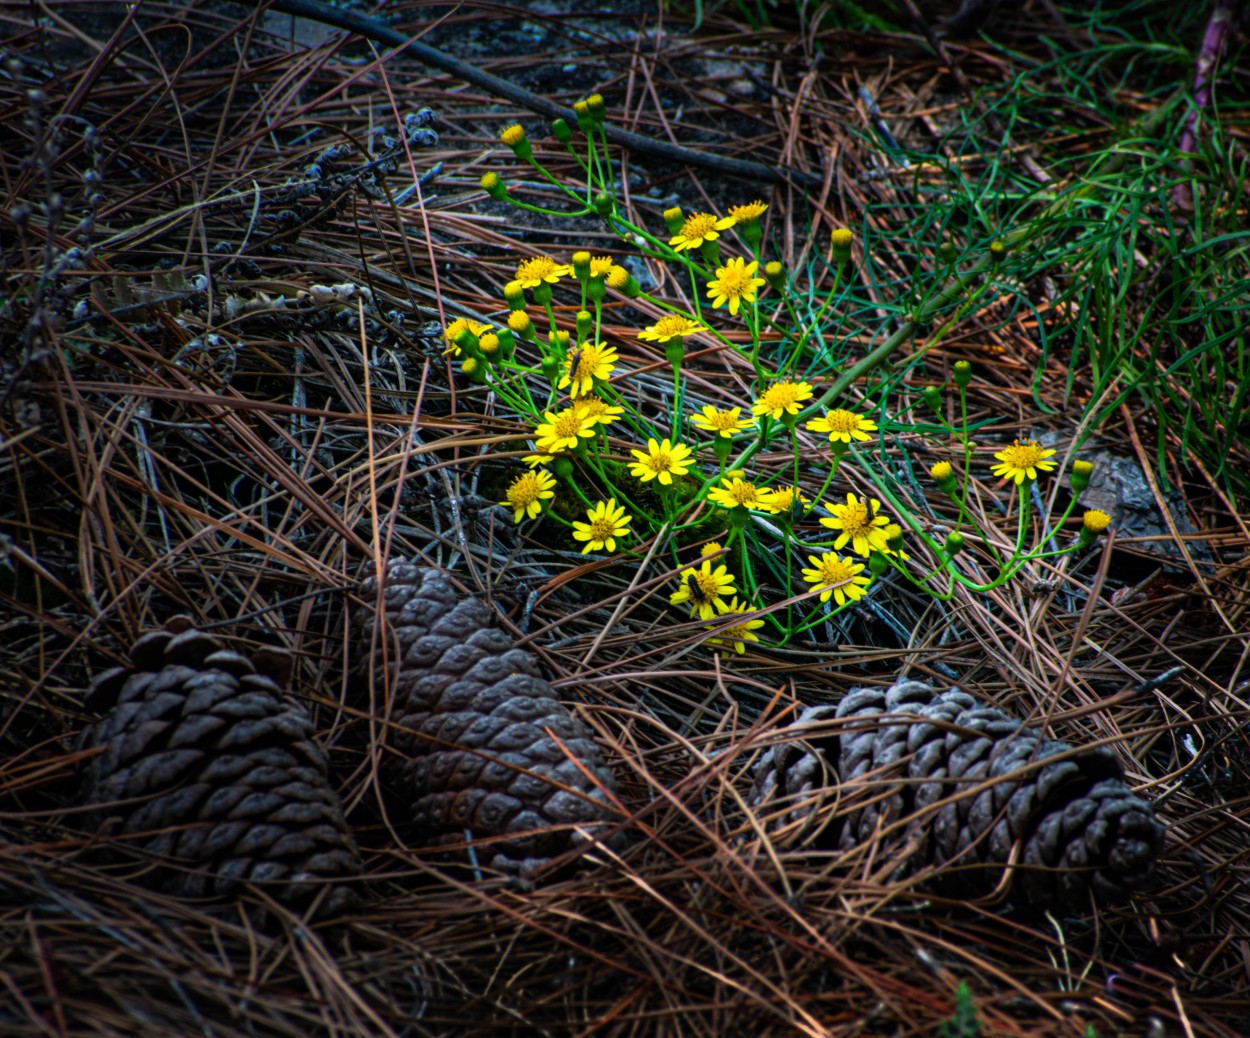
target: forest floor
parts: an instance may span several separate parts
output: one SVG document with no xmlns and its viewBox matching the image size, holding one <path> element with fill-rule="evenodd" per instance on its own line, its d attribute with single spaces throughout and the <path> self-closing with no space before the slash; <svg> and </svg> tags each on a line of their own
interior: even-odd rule
<svg viewBox="0 0 1250 1038">
<path fill-rule="evenodd" d="M 399 1036 L 403 1035 L 1238 1036 L 1250 1033 L 1250 408 L 1247 23 L 1238 4 L 1004 2 L 980 30 L 942 25 L 959 4 L 862 4 L 674 4 L 386 5 L 380 25 L 561 106 L 602 94 L 607 128 L 686 150 L 661 152 L 616 136 L 589 151 L 572 115 L 567 149 L 544 114 L 388 44 L 309 18 L 223 1 L 31 4 L 0 0 L 0 366 L 0 1031 L 7 1035 Z M 146 632 L 181 614 L 238 646 L 278 646 L 294 658 L 289 695 L 307 708 L 363 860 L 355 910 L 322 926 L 270 904 L 265 925 L 249 914 L 263 890 L 225 906 L 154 890 L 138 853 L 112 853 L 80 804 L 92 681 Z M 1150 882 L 1118 902 L 1091 893 L 1030 905 L 1006 864 L 978 896 L 949 894 L 950 861 L 923 860 L 925 818 L 891 818 L 851 850 L 821 844 L 812 825 L 751 800 L 758 764 L 799 712 L 903 675 L 952 687 L 1102 761 L 1156 812 L 1166 835 Z M 448 568 L 546 668 L 560 696 L 595 733 L 619 784 L 621 845 L 591 848 L 518 885 L 469 854 L 424 849 L 385 778 L 386 723 L 357 687 L 370 655 L 348 620 L 365 567 L 401 555 Z M 549 326 L 576 336 L 587 289 L 566 273 L 508 363 L 449 348 L 444 330 L 460 317 L 502 329 L 520 262 L 584 250 L 624 268 L 630 291 L 609 288 L 591 318 L 617 363 L 595 386 L 627 413 L 580 451 L 538 520 L 502 507 L 558 394 L 541 367 Z M 815 505 L 876 498 L 905 531 L 865 594 L 839 609 L 799 575 L 828 533 L 811 510 L 730 512 L 708 496 L 726 467 L 689 413 L 750 406 L 782 381 L 813 389 L 798 427 L 764 419 L 734 439 L 732 466 L 757 487 L 795 487 Z M 749 632 L 669 604 L 704 544 L 724 543 Z M 761 243 L 724 227 L 719 248 L 672 253 L 664 212 L 724 214 L 759 199 Z M 704 282 L 726 257 L 752 253 L 783 268 L 737 316 L 709 306 Z M 633 526 L 615 549 L 584 554 L 569 525 L 607 496 L 628 504 Z M 692 444 L 695 469 L 667 491 L 626 471 L 649 438 Z M 844 452 L 804 423 L 831 407 L 862 415 L 870 434 Z M 1054 469 L 1017 483 L 991 471 L 1017 440 L 1053 452 Z M 704 321 L 679 360 L 639 331 L 678 310 Z M 525 129 L 534 164 L 500 141 L 511 124 Z M 831 781 L 821 824 L 851 817 Z M 1087 509 L 1110 517 L 1107 530 L 1081 535 Z M 602 216 L 589 179 L 612 178 Z M 929 473 L 952 462 L 953 498 Z M 1089 486 L 1072 485 L 1075 461 L 1093 463 Z"/>
</svg>

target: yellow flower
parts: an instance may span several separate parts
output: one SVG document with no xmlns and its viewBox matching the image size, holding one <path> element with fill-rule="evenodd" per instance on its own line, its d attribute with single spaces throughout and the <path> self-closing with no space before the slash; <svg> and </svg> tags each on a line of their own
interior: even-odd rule
<svg viewBox="0 0 1250 1038">
<path fill-rule="evenodd" d="M 615 264 L 610 256 L 591 257 L 589 268 L 590 276 L 597 277 L 607 275 Z"/>
<path fill-rule="evenodd" d="M 608 403 L 594 394 L 580 397 L 574 403 L 574 407 L 582 418 L 595 424 L 605 426 L 623 415 L 623 408 Z"/>
<path fill-rule="evenodd" d="M 522 458 L 523 463 L 532 468 L 547 464 L 554 460 L 553 455 L 535 453 L 527 455 Z"/>
<path fill-rule="evenodd" d="M 779 486 L 772 488 L 767 488 L 761 492 L 763 503 L 766 508 L 774 514 L 782 515 L 792 512 L 798 502 L 805 503 L 809 501 L 796 486 Z"/>
<path fill-rule="evenodd" d="M 745 641 L 759 642 L 759 638 L 753 631 L 766 625 L 763 619 L 753 619 L 734 624 L 718 631 L 717 635 L 708 639 L 709 643 L 724 647 L 720 650 L 725 653 L 731 647 L 737 654 L 745 653 Z M 749 606 L 743 603 L 735 596 L 728 605 L 718 599 L 715 604 L 720 614 L 719 620 L 727 616 L 745 614 L 752 611 Z"/>
<path fill-rule="evenodd" d="M 855 554 L 866 556 L 873 550 L 882 551 L 886 549 L 886 536 L 883 529 L 890 522 L 886 516 L 877 514 L 881 503 L 876 499 L 860 499 L 848 492 L 846 504 L 835 504 L 825 506 L 833 513 L 832 517 L 820 518 L 820 524 L 830 529 L 841 531 L 834 543 L 834 549 L 842 549 L 849 541 Z"/>
<path fill-rule="evenodd" d="M 694 414 L 691 420 L 699 429 L 730 439 L 735 433 L 751 427 L 756 423 L 754 418 L 739 418 L 742 409 L 735 407 L 721 410 L 709 405 L 704 405 L 702 414 Z"/>
<path fill-rule="evenodd" d="M 520 283 L 523 288 L 534 288 L 543 283 L 556 284 L 561 276 L 567 276 L 570 272 L 570 268 L 566 265 L 558 265 L 551 257 L 543 255 L 522 261 L 518 266 L 515 280 Z"/>
<path fill-rule="evenodd" d="M 861 442 L 870 440 L 869 432 L 877 431 L 878 426 L 871 420 L 844 409 L 835 409 L 822 417 L 810 420 L 804 424 L 807 429 L 828 434 L 830 442 L 840 441 L 849 444 L 853 439 Z"/>
<path fill-rule="evenodd" d="M 449 347 L 444 352 L 459 356 L 462 351 L 455 341 L 462 331 L 469 331 L 477 337 L 490 330 L 491 326 L 468 318 L 461 317 L 454 320 L 447 325 L 445 331 L 445 337 Z"/>
<path fill-rule="evenodd" d="M 673 481 L 673 476 L 681 476 L 686 474 L 689 468 L 690 449 L 681 443 L 673 444 L 666 437 L 660 444 L 654 439 L 648 439 L 648 452 L 630 449 L 637 461 L 630 463 L 630 473 L 644 482 L 657 478 L 662 485 L 670 485 Z"/>
<path fill-rule="evenodd" d="M 947 461 L 937 461 L 930 469 L 930 474 L 933 479 L 940 484 L 954 478 L 954 471 L 952 465 Z"/>
<path fill-rule="evenodd" d="M 836 228 L 831 231 L 831 241 L 835 249 L 842 250 L 849 250 L 854 240 L 854 236 L 852 231 L 846 228 Z"/>
<path fill-rule="evenodd" d="M 535 435 L 537 448 L 540 453 L 556 454 L 562 451 L 575 449 L 582 438 L 591 438 L 594 434 L 594 423 L 582 415 L 576 407 L 569 407 L 557 413 L 544 412 L 546 422 L 537 425 Z"/>
<path fill-rule="evenodd" d="M 564 361 L 564 373 L 558 384 L 559 389 L 571 386 L 570 396 L 577 397 L 592 393 L 595 379 L 606 380 L 610 377 L 618 357 L 615 347 L 608 345 L 584 343 L 575 350 L 569 352 Z M 576 369 L 572 368 L 576 361 Z"/>
<path fill-rule="evenodd" d="M 742 302 L 751 303 L 755 301 L 757 289 L 766 283 L 764 279 L 755 277 L 759 261 L 752 261 L 748 266 L 742 258 L 729 259 L 726 265 L 717 269 L 715 278 L 707 283 L 708 289 L 707 294 L 712 300 L 713 309 L 718 308 L 728 302 L 730 315 L 737 315 Z"/>
<path fill-rule="evenodd" d="M 516 145 L 525 139 L 525 132 L 523 128 L 520 124 L 512 124 L 503 130 L 501 134 L 501 141 L 505 144 L 511 147 Z"/>
<path fill-rule="evenodd" d="M 506 492 L 506 500 L 500 503 L 514 509 L 514 521 L 519 524 L 525 515 L 534 520 L 542 511 L 542 501 L 554 497 L 555 478 L 544 469 L 522 473 L 515 479 Z"/>
<path fill-rule="evenodd" d="M 820 598 L 820 602 L 828 602 L 831 596 L 835 597 L 838 605 L 842 605 L 848 600 L 853 600 L 863 597 L 865 586 L 871 583 L 871 577 L 857 575 L 866 567 L 847 557 L 841 557 L 832 552 L 815 555 L 808 555 L 808 559 L 814 568 L 801 570 L 804 578 L 814 589 L 824 588 Z"/>
<path fill-rule="evenodd" d="M 700 550 L 700 555 L 704 557 L 708 556 L 715 555 L 722 551 L 722 546 L 719 542 L 711 541 L 704 545 Z"/>
<path fill-rule="evenodd" d="M 780 419 L 783 414 L 797 415 L 801 402 L 813 396 L 812 386 L 804 381 L 796 382 L 783 380 L 768 387 L 752 408 L 753 413 L 758 416 L 769 415 L 775 419 Z"/>
<path fill-rule="evenodd" d="M 1083 528 L 1096 535 L 1106 530 L 1111 520 L 1110 515 L 1102 510 L 1092 509 L 1083 512 Z"/>
<path fill-rule="evenodd" d="M 718 232 L 733 226 L 736 221 L 731 217 L 718 219 L 713 215 L 705 213 L 694 213 L 686 218 L 679 232 L 670 239 L 670 244 L 678 252 L 697 248 L 705 241 L 715 241 L 719 236 Z"/>
<path fill-rule="evenodd" d="M 759 199 L 747 204 L 729 207 L 730 216 L 737 224 L 759 219 L 769 206 Z"/>
<path fill-rule="evenodd" d="M 1045 449 L 1038 443 L 1031 441 L 1022 443 L 1018 440 L 1011 446 L 993 455 L 1002 463 L 991 468 L 994 475 L 1012 480 L 1019 486 L 1025 479 L 1034 480 L 1038 479 L 1038 471 L 1048 471 L 1056 468 L 1056 462 L 1045 460 L 1057 452 L 1052 449 Z"/>
<path fill-rule="evenodd" d="M 711 619 L 715 612 L 715 606 L 722 596 L 735 593 L 734 578 L 722 564 L 714 565 L 713 560 L 705 559 L 700 567 L 693 567 L 682 570 L 679 575 L 680 588 L 670 594 L 670 604 L 690 603 L 692 615 L 696 615 L 701 619 Z"/>
<path fill-rule="evenodd" d="M 886 542 L 884 553 L 888 555 L 896 555 L 900 561 L 907 561 L 910 557 L 903 549 L 904 531 L 899 524 L 891 522 L 886 525 L 882 531 Z"/>
<path fill-rule="evenodd" d="M 586 554 L 593 550 L 606 550 L 613 553 L 616 549 L 616 538 L 629 534 L 629 526 L 632 516 L 625 514 L 623 507 L 618 506 L 614 498 L 605 501 L 600 501 L 586 511 L 589 522 L 573 521 L 574 539 L 588 542 L 582 549 L 582 554 Z"/>
<path fill-rule="evenodd" d="M 707 331 L 706 327 L 682 315 L 671 314 L 664 317 L 639 333 L 638 338 L 665 343 L 673 338 L 686 336 Z"/>
<path fill-rule="evenodd" d="M 739 507 L 762 509 L 768 509 L 764 495 L 754 484 L 745 481 L 739 476 L 723 478 L 721 486 L 711 489 L 708 494 L 708 499 L 714 503 L 728 509 Z"/>
</svg>

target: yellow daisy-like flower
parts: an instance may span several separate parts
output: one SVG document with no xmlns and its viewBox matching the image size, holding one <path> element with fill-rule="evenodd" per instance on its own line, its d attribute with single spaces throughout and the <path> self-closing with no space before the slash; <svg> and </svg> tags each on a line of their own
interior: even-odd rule
<svg viewBox="0 0 1250 1038">
<path fill-rule="evenodd" d="M 739 507 L 768 510 L 765 494 L 753 484 L 744 480 L 739 476 L 725 477 L 720 487 L 712 488 L 708 494 L 708 499 L 714 503 L 728 509 Z"/>
<path fill-rule="evenodd" d="M 543 283 L 556 284 L 562 276 L 570 274 L 570 268 L 566 265 L 559 265 L 551 257 L 543 255 L 522 261 L 518 266 L 515 280 L 524 288 L 534 288 Z"/>
<path fill-rule="evenodd" d="M 661 443 L 653 439 L 648 439 L 648 450 L 645 452 L 635 449 L 630 450 L 637 460 L 630 464 L 630 473 L 644 482 L 656 479 L 663 485 L 670 485 L 673 481 L 673 477 L 685 475 L 689 468 L 690 449 L 681 443 L 673 444 L 666 437 Z"/>
<path fill-rule="evenodd" d="M 700 550 L 700 555 L 703 557 L 715 555 L 722 551 L 722 546 L 719 542 L 711 541 L 704 545 Z"/>
<path fill-rule="evenodd" d="M 736 222 L 733 217 L 718 218 L 711 214 L 703 213 L 694 213 L 686 218 L 679 232 L 670 239 L 670 245 L 678 252 L 697 248 L 705 242 L 715 241 L 719 236 L 719 231 L 732 227 Z"/>
<path fill-rule="evenodd" d="M 525 132 L 523 128 L 520 124 L 512 124 L 504 129 L 501 134 L 501 140 L 505 145 L 513 146 L 517 144 L 525 138 Z"/>
<path fill-rule="evenodd" d="M 713 560 L 705 559 L 700 567 L 693 567 L 682 570 L 679 575 L 680 588 L 670 594 L 670 604 L 690 603 L 692 615 L 697 615 L 701 620 L 714 617 L 716 604 L 722 596 L 735 594 L 734 578 L 722 564 L 714 565 Z"/>
<path fill-rule="evenodd" d="M 623 507 L 618 506 L 614 498 L 605 501 L 600 501 L 587 510 L 588 522 L 573 521 L 574 539 L 587 542 L 581 553 L 586 554 L 593 550 L 606 550 L 613 553 L 616 549 L 616 538 L 624 536 L 629 533 L 629 526 L 632 516 L 625 514 Z"/>
<path fill-rule="evenodd" d="M 662 318 L 654 324 L 644 329 L 639 333 L 638 338 L 661 343 L 665 343 L 676 337 L 684 338 L 686 336 L 707 331 L 707 327 L 700 324 L 682 315 L 670 314 Z"/>
<path fill-rule="evenodd" d="M 840 441 L 849 444 L 852 440 L 861 441 L 868 441 L 870 432 L 877 431 L 878 427 L 873 421 L 845 409 L 835 409 L 822 417 L 810 420 L 804 424 L 807 429 L 828 434 L 830 442 Z"/>
<path fill-rule="evenodd" d="M 766 625 L 763 619 L 754 619 L 731 625 L 719 631 L 716 636 L 708 639 L 708 643 L 721 646 L 721 652 L 726 652 L 731 648 L 738 654 L 744 654 L 746 641 L 758 642 L 759 638 L 753 631 Z M 726 604 L 718 599 L 716 605 L 722 620 L 727 616 L 745 614 L 753 611 L 749 606 L 743 603 L 735 596 L 730 603 Z"/>
<path fill-rule="evenodd" d="M 605 380 L 609 379 L 618 359 L 615 347 L 608 345 L 584 343 L 575 350 L 569 352 L 564 361 L 564 373 L 558 384 L 559 389 L 570 387 L 570 395 L 576 397 L 591 394 L 595 379 Z"/>
<path fill-rule="evenodd" d="M 535 453 L 524 456 L 522 460 L 524 464 L 532 468 L 548 464 L 555 459 L 553 455 Z"/>
<path fill-rule="evenodd" d="M 444 352 L 459 356 L 461 351 L 455 340 L 460 333 L 466 330 L 479 337 L 484 333 L 490 330 L 492 326 L 467 318 L 462 317 L 454 320 L 445 327 L 445 337 L 449 347 Z"/>
<path fill-rule="evenodd" d="M 865 567 L 851 558 L 839 556 L 835 553 L 830 552 L 819 555 L 808 555 L 812 568 L 802 570 L 803 578 L 814 588 L 824 588 L 820 598 L 820 602 L 828 602 L 831 596 L 835 598 L 838 605 L 842 605 L 848 600 L 854 600 L 864 596 L 866 586 L 871 583 L 871 577 L 858 575 Z"/>
<path fill-rule="evenodd" d="M 714 310 L 727 303 L 731 315 L 737 315 L 742 302 L 751 303 L 755 301 L 757 289 L 766 284 L 765 279 L 754 277 L 759 265 L 757 261 L 753 261 L 748 265 L 742 257 L 729 260 L 725 266 L 717 269 L 715 279 L 707 282 L 708 289 L 707 294 L 711 299 Z"/>
<path fill-rule="evenodd" d="M 691 419 L 694 425 L 700 429 L 730 439 L 735 433 L 752 427 L 755 423 L 755 418 L 739 418 L 742 409 L 735 407 L 721 410 L 709 405 L 704 405 L 702 414 L 694 414 Z"/>
<path fill-rule="evenodd" d="M 1002 463 L 991 468 L 994 475 L 1012 480 L 1019 486 L 1025 479 L 1034 480 L 1038 479 L 1038 471 L 1048 471 L 1056 468 L 1056 462 L 1045 460 L 1057 452 L 1052 449 L 1045 449 L 1038 443 L 1031 441 L 1021 442 L 1017 439 L 1012 446 L 1008 447 L 993 456 Z"/>
<path fill-rule="evenodd" d="M 839 503 L 825 506 L 833 513 L 831 517 L 820 519 L 820 524 L 830 529 L 841 531 L 834 543 L 834 549 L 840 549 L 850 542 L 854 554 L 866 556 L 873 550 L 884 551 L 887 547 L 884 529 L 890 522 L 885 515 L 877 515 L 881 503 L 876 499 L 861 499 L 848 492 L 846 504 Z"/>
<path fill-rule="evenodd" d="M 598 277 L 606 275 L 610 272 L 614 264 L 610 256 L 591 257 L 589 268 L 590 277 Z"/>
<path fill-rule="evenodd" d="M 758 220 L 767 209 L 768 205 L 759 199 L 747 204 L 730 207 L 729 214 L 737 223 L 743 223 L 754 220 Z"/>
<path fill-rule="evenodd" d="M 805 497 L 797 487 L 791 486 L 779 486 L 772 488 L 766 488 L 761 494 L 765 508 L 774 514 L 787 514 L 793 511 L 797 503 L 807 503 L 809 499 Z"/>
<path fill-rule="evenodd" d="M 557 413 L 544 412 L 545 422 L 537 425 L 535 435 L 536 445 L 540 453 L 554 454 L 562 451 L 575 449 L 582 438 L 591 438 L 594 434 L 594 423 L 586 418 L 576 407 L 569 407 Z"/>
<path fill-rule="evenodd" d="M 584 419 L 596 424 L 605 426 L 623 415 L 623 407 L 610 404 L 594 394 L 580 397 L 574 403 L 574 407 Z"/>
<path fill-rule="evenodd" d="M 812 398 L 813 392 L 812 387 L 805 381 L 795 382 L 788 380 L 783 380 L 768 387 L 751 409 L 756 416 L 770 415 L 773 419 L 780 419 L 783 414 L 797 415 L 802 401 Z"/>
<path fill-rule="evenodd" d="M 506 492 L 506 500 L 499 503 L 514 509 L 514 523 L 520 523 L 524 517 L 537 518 L 542 510 L 542 500 L 554 498 L 555 478 L 544 469 L 522 473 L 515 479 Z"/>
</svg>

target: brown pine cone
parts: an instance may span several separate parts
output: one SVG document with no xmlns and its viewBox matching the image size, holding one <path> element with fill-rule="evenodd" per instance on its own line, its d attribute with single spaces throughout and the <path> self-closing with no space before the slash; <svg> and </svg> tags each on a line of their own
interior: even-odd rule
<svg viewBox="0 0 1250 1038">
<path fill-rule="evenodd" d="M 93 684 L 86 705 L 108 713 L 82 734 L 81 749 L 99 751 L 87 759 L 83 801 L 98 806 L 91 820 L 159 859 L 155 880 L 164 891 L 182 897 L 235 896 L 245 883 L 260 885 L 278 901 L 299 909 L 325 890 L 326 882 L 358 874 L 362 863 L 328 778 L 326 759 L 312 738 L 313 726 L 303 707 L 287 698 L 272 675 L 290 663 L 269 650 L 248 659 L 180 618 L 167 628 L 143 635 L 131 649 L 132 667 L 106 671 Z M 351 889 L 337 884 L 320 899 L 319 916 L 337 915 L 351 906 Z"/>
<path fill-rule="evenodd" d="M 515 648 L 507 635 L 491 625 L 491 612 L 481 601 L 458 592 L 441 571 L 394 559 L 387 565 L 382 599 L 386 622 L 375 640 L 376 614 L 370 606 L 356 612 L 357 644 L 373 665 L 376 689 L 389 688 L 393 704 L 390 744 L 405 758 L 392 775 L 412 805 L 412 817 L 426 844 L 432 846 L 463 841 L 467 836 L 479 844 L 483 864 L 524 877 L 552 857 L 584 840 L 583 831 L 602 831 L 614 816 L 607 793 L 617 787 L 589 730 L 556 700 L 532 653 Z M 361 589 L 365 602 L 377 601 L 378 577 L 370 576 Z"/>
<path fill-rule="evenodd" d="M 1120 899 L 1151 884 L 1164 835 L 1151 803 L 1128 790 L 1118 758 L 1108 746 L 1080 749 L 1048 739 L 996 709 L 982 706 L 960 689 L 939 692 L 923 682 L 902 680 L 888 689 L 853 689 L 837 707 L 810 707 L 792 726 L 797 740 L 780 744 L 761 757 L 751 795 L 752 804 L 786 808 L 777 822 L 813 826 L 819 803 L 837 796 L 844 807 L 832 820 L 822 812 L 823 828 L 813 837 L 820 846 L 849 850 L 872 839 L 886 826 L 905 820 L 900 837 L 919 842 L 907 868 L 942 867 L 933 884 L 941 893 L 968 898 L 995 892 L 1009 867 L 1019 902 L 1033 909 L 1078 909 L 1088 904 L 1091 889 L 1101 899 Z"/>
</svg>

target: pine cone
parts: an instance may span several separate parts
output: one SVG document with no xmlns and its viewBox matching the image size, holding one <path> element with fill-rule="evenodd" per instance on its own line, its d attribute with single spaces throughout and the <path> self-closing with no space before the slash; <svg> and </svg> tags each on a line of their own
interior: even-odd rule
<svg viewBox="0 0 1250 1038">
<path fill-rule="evenodd" d="M 459 593 L 442 572 L 395 559 L 386 566 L 383 601 L 386 623 L 375 642 L 376 613 L 370 606 L 357 611 L 358 643 L 375 668 L 375 688 L 390 688 L 393 704 L 390 744 L 405 758 L 392 776 L 411 801 L 414 822 L 428 846 L 458 842 L 468 836 L 484 843 L 491 866 L 526 877 L 547 860 L 583 840 L 577 829 L 601 829 L 613 816 L 607 795 L 616 785 L 589 730 L 556 700 L 532 653 L 514 647 L 505 633 L 490 626 L 491 612 L 480 600 Z M 377 576 L 370 576 L 362 587 L 364 601 L 377 601 Z"/>
<path fill-rule="evenodd" d="M 812 838 L 822 847 L 849 850 L 874 838 L 884 827 L 905 820 L 901 834 L 918 846 L 907 868 L 943 867 L 933 883 L 941 893 L 963 897 L 985 896 L 996 890 L 1008 868 L 1020 902 L 1033 908 L 1077 909 L 1088 903 L 1091 889 L 1101 899 L 1121 899 L 1151 883 L 1164 834 L 1151 803 L 1128 790 L 1118 758 L 1108 746 L 1080 749 L 1048 739 L 996 709 L 982 706 L 960 689 L 939 692 L 923 682 L 902 680 L 888 689 L 853 689 L 837 707 L 811 707 L 791 726 L 799 740 L 780 744 L 762 756 L 750 798 L 754 806 L 770 803 L 785 809 L 776 821 L 800 828 L 822 826 Z M 821 800 L 837 795 L 843 808 L 836 817 L 816 816 Z"/>
<path fill-rule="evenodd" d="M 128 843 L 161 858 L 156 881 L 166 892 L 183 897 L 234 896 L 244 883 L 262 884 L 273 898 L 299 909 L 324 890 L 326 881 L 358 874 L 361 863 L 336 794 L 328 783 L 326 758 L 312 739 L 313 727 L 303 707 L 287 698 L 273 676 L 290 661 L 268 649 L 249 659 L 179 618 L 165 629 L 144 634 L 131 649 L 132 668 L 116 668 L 101 675 L 88 693 L 87 706 L 109 713 L 83 733 L 81 749 L 100 751 L 87 760 L 84 802 L 100 806 L 93 819 L 97 825 L 119 819 L 114 835 L 135 836 Z M 347 887 L 337 885 L 320 900 L 319 915 L 337 915 L 351 906 L 353 898 Z"/>
</svg>

